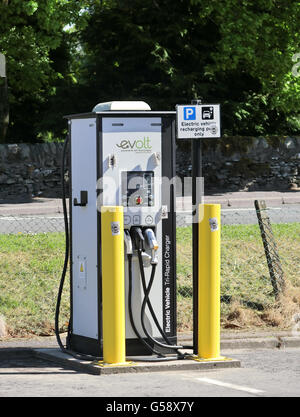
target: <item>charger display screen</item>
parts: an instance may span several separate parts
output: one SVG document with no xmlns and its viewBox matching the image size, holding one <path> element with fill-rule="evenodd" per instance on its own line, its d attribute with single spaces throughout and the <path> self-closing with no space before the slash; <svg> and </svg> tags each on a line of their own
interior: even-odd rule
<svg viewBox="0 0 300 417">
<path fill-rule="evenodd" d="M 122 202 L 123 206 L 134 207 L 150 207 L 154 205 L 154 171 L 123 171 L 122 174 Z"/>
</svg>

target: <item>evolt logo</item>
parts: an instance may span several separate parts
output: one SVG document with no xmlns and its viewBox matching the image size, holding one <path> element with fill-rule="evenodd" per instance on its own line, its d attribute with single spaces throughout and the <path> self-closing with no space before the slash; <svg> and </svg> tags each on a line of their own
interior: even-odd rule
<svg viewBox="0 0 300 417">
<path fill-rule="evenodd" d="M 117 147 L 128 151 L 132 150 L 133 151 L 150 151 L 152 148 L 149 137 L 144 137 L 143 139 L 133 140 L 122 140 L 118 145 L 117 143 Z"/>
</svg>

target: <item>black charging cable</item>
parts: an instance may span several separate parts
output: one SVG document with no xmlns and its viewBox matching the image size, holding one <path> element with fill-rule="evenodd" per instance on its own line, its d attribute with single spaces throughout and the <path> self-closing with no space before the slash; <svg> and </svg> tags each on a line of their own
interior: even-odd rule
<svg viewBox="0 0 300 417">
<path fill-rule="evenodd" d="M 132 265 L 132 254 L 128 254 L 127 256 L 128 262 L 128 273 L 129 277 L 128 296 L 128 307 L 130 322 L 133 330 L 137 337 L 140 341 L 147 349 L 150 352 L 156 354 L 160 357 L 164 357 L 164 355 L 160 352 L 155 350 L 151 345 L 146 342 L 137 330 L 133 316 L 132 307 L 132 296 L 133 286 Z"/>
<path fill-rule="evenodd" d="M 79 353 L 73 351 L 64 346 L 60 336 L 59 327 L 59 320 L 61 301 L 62 295 L 68 264 L 70 248 L 69 247 L 69 229 L 67 208 L 66 199 L 65 181 L 64 177 L 65 173 L 65 161 L 68 147 L 69 139 L 68 135 L 64 143 L 61 162 L 61 181 L 62 185 L 61 189 L 62 193 L 62 199 L 64 219 L 65 235 L 65 255 L 63 268 L 61 276 L 57 299 L 55 314 L 55 333 L 58 344 L 62 352 L 72 356 L 77 359 L 82 360 L 91 361 L 100 359 L 100 357 L 96 357 L 91 355 L 86 355 Z M 68 333 L 67 340 L 69 339 L 70 333 L 70 323 L 69 321 L 68 329 Z"/>
<path fill-rule="evenodd" d="M 151 274 L 149 281 L 148 286 L 146 286 L 146 282 L 142 260 L 141 250 L 138 250 L 139 263 L 142 282 L 143 287 L 144 291 L 144 298 L 142 303 L 141 314 L 141 321 L 143 330 L 147 336 L 149 340 L 150 340 L 156 345 L 163 348 L 168 349 L 175 349 L 180 357 L 184 356 L 178 350 L 183 348 L 183 346 L 179 346 L 171 344 L 169 340 L 167 344 L 161 343 L 151 336 L 147 329 L 145 325 L 145 308 L 148 303 L 149 299 L 149 295 L 154 281 L 156 268 L 156 264 L 153 264 Z M 153 313 L 156 318 L 155 322 L 159 322 L 158 321 L 156 316 L 152 308 Z M 160 326 L 159 327 L 162 332 L 163 332 Z M 168 337 L 165 335 L 166 339 Z"/>
<path fill-rule="evenodd" d="M 63 344 L 59 332 L 59 319 L 61 300 L 68 264 L 69 252 L 69 228 L 68 223 L 66 202 L 65 183 L 64 177 L 65 173 L 65 163 L 66 153 L 69 141 L 69 137 L 68 135 L 64 143 L 62 155 L 61 166 L 61 176 L 62 188 L 61 186 L 62 194 L 62 200 L 64 217 L 65 237 L 65 255 L 63 269 L 60 282 L 57 299 L 55 315 L 55 332 L 57 341 L 62 351 L 66 353 L 66 349 Z M 69 332 L 69 325 L 68 327 L 68 334 Z"/>
<path fill-rule="evenodd" d="M 154 311 L 149 296 L 147 299 L 147 305 L 157 328 L 159 331 L 161 335 L 168 345 L 172 345 L 172 344 L 165 333 L 161 327 L 156 315 Z M 139 249 L 138 253 L 139 265 L 140 267 L 141 279 L 143 287 L 144 294 L 145 294 L 147 290 L 146 286 L 146 282 L 143 267 L 142 253 Z"/>
</svg>

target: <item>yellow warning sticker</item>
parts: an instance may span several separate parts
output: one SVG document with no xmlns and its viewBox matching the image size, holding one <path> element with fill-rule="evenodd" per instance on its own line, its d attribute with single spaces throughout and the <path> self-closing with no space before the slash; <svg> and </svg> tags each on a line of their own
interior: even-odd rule
<svg viewBox="0 0 300 417">
<path fill-rule="evenodd" d="M 78 260 L 79 261 L 78 264 L 78 285 L 77 283 L 78 288 L 86 289 L 87 285 L 87 262 L 86 257 L 82 257 L 80 256 Z"/>
</svg>

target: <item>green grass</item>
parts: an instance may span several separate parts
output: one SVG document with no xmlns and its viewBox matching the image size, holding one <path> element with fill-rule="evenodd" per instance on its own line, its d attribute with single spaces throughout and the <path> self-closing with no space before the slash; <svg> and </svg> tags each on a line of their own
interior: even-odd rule
<svg viewBox="0 0 300 417">
<path fill-rule="evenodd" d="M 0 261 L 0 312 L 5 318 L 11 335 L 18 336 L 27 335 L 31 333 L 39 335 L 53 334 L 56 300 L 64 258 L 64 249 L 65 245 L 63 233 L 49 233 L 45 234 L 36 234 L 0 235 L 1 256 Z M 227 317 L 231 310 L 232 303 L 237 301 L 247 308 L 257 312 L 264 310 L 274 303 L 274 299 L 258 225 L 248 225 L 228 226 L 224 225 L 222 229 L 221 291 L 222 299 L 221 308 L 222 318 Z M 178 324 L 180 330 L 191 330 L 192 318 L 192 231 L 191 227 L 177 228 L 177 277 L 178 299 Z M 300 223 L 272 225 L 286 278 L 294 287 L 300 288 Z M 65 331 L 69 313 L 69 280 L 67 275 L 65 287 L 63 295 L 61 313 L 61 325 Z"/>
<path fill-rule="evenodd" d="M 30 333 L 39 334 L 48 334 L 53 333 L 56 300 L 60 277 L 63 265 L 64 255 L 64 236 L 61 232 L 31 235 L 22 234 L 14 235 L 0 235 L 1 256 L 0 261 L 0 312 L 5 318 L 11 335 L 21 335 Z M 62 307 L 62 324 L 67 320 L 68 288 L 68 279 L 66 279 L 66 291 L 63 298 Z"/>
<path fill-rule="evenodd" d="M 230 314 L 233 303 L 237 302 L 242 306 L 258 313 L 266 310 L 272 306 L 275 302 L 262 242 L 258 225 L 223 225 L 221 235 L 221 314 L 223 319 Z M 178 326 L 182 329 L 191 330 L 190 325 L 192 318 L 192 227 L 177 229 L 177 277 L 178 299 Z M 273 231 L 280 258 L 287 282 L 295 287 L 300 287 L 300 223 L 292 223 L 290 224 L 277 224 L 272 226 Z"/>
</svg>

